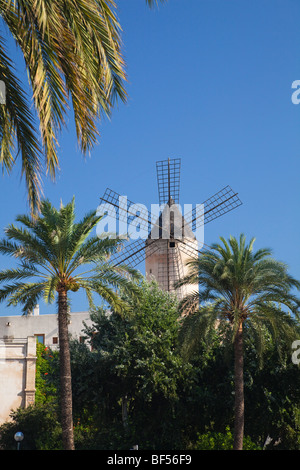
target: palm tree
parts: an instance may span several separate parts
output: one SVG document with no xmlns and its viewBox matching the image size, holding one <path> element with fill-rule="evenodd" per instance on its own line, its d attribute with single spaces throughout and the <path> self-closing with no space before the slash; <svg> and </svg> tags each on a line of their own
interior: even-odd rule
<svg viewBox="0 0 300 470">
<path fill-rule="evenodd" d="M 96 235 L 92 237 L 91 232 L 101 218 L 94 212 L 87 214 L 79 223 L 75 223 L 75 200 L 65 206 L 61 206 L 59 210 L 54 208 L 49 201 L 42 201 L 40 216 L 33 219 L 26 215 L 19 216 L 15 219 L 23 225 L 19 227 L 12 224 L 6 228 L 6 237 L 0 241 L 0 252 L 16 258 L 19 265 L 15 268 L 3 270 L 0 274 L 0 282 L 5 284 L 0 291 L 0 301 L 8 300 L 8 305 L 22 304 L 24 315 L 31 311 L 41 297 L 47 302 L 52 303 L 57 297 L 58 307 L 58 319 L 60 358 L 61 410 L 63 444 L 65 449 L 74 449 L 73 433 L 71 375 L 68 329 L 69 291 L 75 292 L 82 288 L 86 293 L 90 307 L 94 308 L 93 294 L 97 294 L 111 305 L 116 311 L 121 312 L 124 306 L 116 290 L 121 288 L 125 292 L 133 294 L 136 289 L 135 278 L 139 279 L 139 273 L 124 266 L 115 267 L 109 263 L 109 256 L 115 252 L 121 241 L 107 237 L 100 240 Z M 79 269 L 86 265 L 85 271 Z"/>
<path fill-rule="evenodd" d="M 2 168 L 10 172 L 16 159 L 16 155 L 20 154 L 22 159 L 22 173 L 25 177 L 30 205 L 33 212 L 39 209 L 41 194 L 42 154 L 45 154 L 47 171 L 54 178 L 59 165 L 59 159 L 57 149 L 59 132 L 66 123 L 66 112 L 71 101 L 79 145 L 84 155 L 88 154 L 95 144 L 98 134 L 96 123 L 103 115 L 109 115 L 117 98 L 126 101 L 126 92 L 124 86 L 126 80 L 125 65 L 121 50 L 120 25 L 116 16 L 116 5 L 113 0 L 88 0 L 82 1 L 62 0 L 0 0 L 0 15 L 23 57 L 29 80 L 32 97 L 40 127 L 41 145 L 36 130 L 34 115 L 31 110 L 31 104 L 17 75 L 4 37 L 0 33 L 0 79 L 6 86 L 6 104 L 0 106 L 0 161 Z M 152 6 L 157 2 L 153 0 L 146 0 L 147 5 Z"/>
<path fill-rule="evenodd" d="M 210 249 L 203 251 L 197 260 L 189 261 L 190 272 L 178 285 L 195 284 L 200 287 L 190 294 L 182 301 L 181 309 L 187 316 L 183 324 L 183 346 L 190 355 L 199 337 L 205 338 L 206 334 L 218 326 L 228 328 L 234 348 L 235 402 L 234 450 L 243 449 L 244 421 L 243 339 L 243 333 L 247 327 L 254 335 L 261 351 L 266 332 L 278 341 L 292 341 L 299 330 L 298 320 L 300 301 L 292 292 L 293 288 L 300 289 L 300 283 L 288 274 L 287 266 L 271 257 L 271 251 L 267 249 L 253 250 L 254 238 L 246 245 L 246 237 L 242 234 L 238 240 L 231 236 L 228 242 L 221 237 L 222 244 L 213 244 Z"/>
</svg>

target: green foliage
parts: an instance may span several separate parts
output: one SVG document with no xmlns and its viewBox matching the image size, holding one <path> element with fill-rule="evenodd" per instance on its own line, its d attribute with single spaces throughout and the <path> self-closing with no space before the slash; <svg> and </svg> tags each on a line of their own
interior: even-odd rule
<svg viewBox="0 0 300 470">
<path fill-rule="evenodd" d="M 146 401 L 150 401 L 154 393 L 159 393 L 166 397 L 176 398 L 176 384 L 181 375 L 183 364 L 181 358 L 176 352 L 179 328 L 177 306 L 177 300 L 159 288 L 156 283 L 147 284 L 144 280 L 141 284 L 139 297 L 133 298 L 126 297 L 126 301 L 129 306 L 129 313 L 125 313 L 121 316 L 112 311 L 111 316 L 100 310 L 90 315 L 95 324 L 91 329 L 87 329 L 87 334 L 91 337 L 93 349 L 98 351 L 99 360 L 110 365 L 111 372 L 123 387 L 119 397 L 126 395 L 133 397 L 139 396 Z"/>
<path fill-rule="evenodd" d="M 300 393 L 300 367 L 291 362 L 291 350 L 288 344 L 282 344 L 279 352 L 275 342 L 269 341 L 268 348 L 265 352 L 262 365 L 258 367 L 257 354 L 253 344 L 247 341 L 245 359 L 245 398 L 246 406 L 245 421 L 248 433 L 258 442 L 263 445 L 268 435 L 273 439 L 269 445 L 267 449 L 293 449 L 300 450 Z"/>
<path fill-rule="evenodd" d="M 299 330 L 300 299 L 294 294 L 294 290 L 300 290 L 300 282 L 290 275 L 285 264 L 272 258 L 270 249 L 261 249 L 255 252 L 253 248 L 255 238 L 246 245 L 246 238 L 242 233 L 238 240 L 231 236 L 228 241 L 220 237 L 222 244 L 213 244 L 209 250 L 204 250 L 198 258 L 189 262 L 190 270 L 187 276 L 179 282 L 177 286 L 195 284 L 199 285 L 199 291 L 188 295 L 181 303 L 180 310 L 186 315 L 181 332 L 181 342 L 184 355 L 189 360 L 197 353 L 198 345 L 203 341 L 209 344 L 212 332 L 217 328 L 221 333 L 221 343 L 234 348 L 235 366 L 234 386 L 236 391 L 234 409 L 243 411 L 235 414 L 235 436 L 234 449 L 242 449 L 244 423 L 244 377 L 243 362 L 245 354 L 243 350 L 243 336 L 250 333 L 256 344 L 256 350 L 261 358 L 268 345 L 270 339 L 280 352 L 283 344 L 289 347 L 296 338 Z"/>
<path fill-rule="evenodd" d="M 97 350 L 91 352 L 86 346 L 75 341 L 71 343 L 74 416 L 74 434 L 77 449 L 128 449 L 136 442 L 141 449 L 175 449 L 230 448 L 232 435 L 226 429 L 232 428 L 233 386 L 232 357 L 224 362 L 224 348 L 215 336 L 209 351 L 203 342 L 198 349 L 198 354 L 188 366 L 185 372 L 177 382 L 176 396 L 153 392 L 151 400 L 146 401 L 142 392 L 137 389 L 134 398 L 130 399 L 128 409 L 128 429 L 123 426 L 120 400 L 124 378 L 120 377 L 114 368 L 115 362 L 110 362 L 108 353 L 102 361 Z M 287 350 L 286 362 L 282 362 L 275 345 L 270 342 L 261 368 L 251 336 L 245 336 L 245 396 L 246 408 L 245 431 L 245 449 L 262 448 L 268 435 L 273 439 L 267 449 L 291 449 L 300 450 L 299 433 L 300 404 L 299 399 L 300 380 L 299 367 L 291 363 Z M 0 427 L 1 447 L 14 449 L 13 433 L 21 429 L 26 435 L 23 444 L 27 448 L 60 448 L 60 430 L 57 424 L 57 397 L 55 390 L 58 386 L 58 358 L 40 346 L 43 364 L 39 369 L 43 383 L 42 403 L 17 413 L 18 420 Z M 31 429 L 44 429 L 48 432 L 32 433 Z M 106 334 L 112 339 L 114 335 L 106 330 Z M 111 342 L 108 349 L 115 350 Z"/>
<path fill-rule="evenodd" d="M 176 298 L 159 290 L 155 283 L 147 283 L 142 281 L 140 297 L 126 299 L 130 307 L 121 315 L 113 311 L 108 315 L 101 307 L 92 313 L 93 325 L 85 328 L 86 337 L 94 347 L 91 352 L 87 346 L 76 341 L 71 341 L 71 355 L 74 422 L 74 434 L 77 449 L 95 449 L 128 450 L 137 442 L 140 449 L 232 449 L 233 403 L 233 356 L 220 339 L 218 330 L 211 334 L 209 343 L 198 338 L 197 352 L 187 363 L 181 355 L 179 337 L 181 326 L 178 315 Z M 267 449 L 300 449 L 299 434 L 300 399 L 299 395 L 300 383 L 299 367 L 291 362 L 289 345 L 282 342 L 279 354 L 276 341 L 265 331 L 265 346 L 262 357 L 257 352 L 255 338 L 251 329 L 246 327 L 244 331 L 245 427 L 244 449 L 261 449 L 268 435 L 272 440 Z M 59 355 L 38 344 L 37 373 L 37 405 L 14 413 L 13 423 L 7 423 L 0 427 L 0 445 L 4 448 L 12 448 L 16 445 L 12 438 L 15 431 L 22 430 L 26 435 L 23 444 L 24 448 L 48 449 L 61 448 L 58 405 L 59 389 Z M 122 413 L 122 403 L 126 405 L 127 416 Z"/>
<path fill-rule="evenodd" d="M 53 352 L 42 344 L 37 341 L 37 349 L 36 353 L 37 357 L 36 364 L 36 383 L 35 381 L 36 388 L 35 399 L 35 403 L 39 404 L 43 404 L 53 400 L 57 395 L 57 388 L 53 380 L 53 375 L 57 373 L 57 363 L 59 359 L 59 355 L 58 351 Z"/>
<path fill-rule="evenodd" d="M 0 448 L 8 450 L 12 449 L 16 449 L 16 444 L 14 440 L 14 434 L 19 431 L 23 431 L 24 439 L 21 444 L 21 449 L 26 450 L 57 450 L 62 449 L 61 438 L 61 429 L 58 420 L 56 407 L 52 404 L 48 403 L 32 405 L 25 409 L 20 408 L 11 414 L 12 421 L 3 424 L 0 428 Z"/>
<path fill-rule="evenodd" d="M 82 345 L 72 345 L 72 368 L 74 399 L 74 410 L 79 410 L 84 407 L 95 413 L 95 419 L 100 427 L 116 429 L 117 445 L 121 445 L 117 436 L 123 433 L 123 441 L 129 444 L 128 439 L 138 438 L 140 445 L 162 445 L 168 441 L 170 445 L 174 445 L 174 433 L 172 429 L 176 428 L 177 438 L 181 434 L 174 421 L 174 409 L 179 399 L 179 390 L 188 379 L 190 366 L 183 361 L 178 351 L 178 334 L 180 326 L 176 298 L 158 288 L 157 283 L 141 281 L 139 297 L 123 297 L 129 307 L 121 316 L 113 311 L 109 314 L 100 308 L 92 313 L 93 326 L 85 329 L 86 334 L 90 339 L 93 349 L 91 353 L 82 350 Z M 73 362 L 75 355 L 79 360 Z"/>
<path fill-rule="evenodd" d="M 214 432 L 210 431 L 202 435 L 198 434 L 198 438 L 193 447 L 193 450 L 232 450 L 233 446 L 233 436 L 231 432 L 229 427 L 226 427 L 225 433 L 218 432 Z M 260 450 L 262 449 L 252 442 L 250 438 L 246 436 L 244 439 L 244 443 L 243 450 Z"/>
</svg>

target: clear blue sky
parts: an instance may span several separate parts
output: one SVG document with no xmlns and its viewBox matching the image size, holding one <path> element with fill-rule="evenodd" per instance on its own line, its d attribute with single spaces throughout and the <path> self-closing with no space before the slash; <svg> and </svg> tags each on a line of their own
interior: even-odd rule
<svg viewBox="0 0 300 470">
<path fill-rule="evenodd" d="M 170 0 L 156 9 L 150 11 L 143 0 L 117 0 L 119 18 L 123 28 L 123 49 L 127 66 L 129 99 L 127 104 L 116 107 L 111 120 L 100 124 L 101 137 L 90 158 L 84 161 L 78 150 L 71 113 L 68 129 L 63 132 L 60 139 L 61 170 L 55 183 L 45 180 L 44 193 L 56 206 L 61 200 L 67 204 L 75 194 L 78 217 L 98 206 L 99 199 L 108 186 L 132 200 L 149 206 L 158 202 L 155 162 L 169 158 L 181 158 L 181 203 L 199 204 L 228 184 L 239 193 L 243 206 L 205 226 L 205 242 L 209 244 L 218 240 L 219 236 L 238 236 L 242 231 L 249 238 L 256 236 L 255 248 L 271 247 L 275 257 L 289 265 L 291 274 L 300 279 L 299 231 L 300 184 L 300 105 L 294 105 L 291 100 L 293 80 L 300 80 L 300 29 L 299 24 L 300 0 Z M 1 197 L 0 230 L 13 221 L 18 213 L 28 212 L 24 182 L 20 182 L 20 166 L 16 165 L 13 175 L 1 177 Z M 72 311 L 88 309 L 84 295 L 78 294 L 72 299 Z M 19 313 L 19 309 L 7 309 L 5 304 L 0 305 L 0 315 Z M 47 308 L 41 303 L 41 313 L 56 312 L 56 304 Z M 0 256 L 0 268 L 9 267 L 9 259 Z M 12 58 L 16 52 L 13 46 Z"/>
</svg>

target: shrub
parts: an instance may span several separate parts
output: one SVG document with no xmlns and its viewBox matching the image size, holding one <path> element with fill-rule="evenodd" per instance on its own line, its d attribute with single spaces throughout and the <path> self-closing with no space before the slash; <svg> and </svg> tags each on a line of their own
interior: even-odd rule
<svg viewBox="0 0 300 470">
<path fill-rule="evenodd" d="M 226 427 L 225 433 L 216 432 L 210 431 L 204 434 L 198 434 L 198 438 L 193 447 L 193 449 L 198 450 L 233 450 L 233 436 L 231 432 L 229 427 Z M 251 441 L 251 439 L 247 436 L 245 436 L 243 450 L 261 450 L 261 448 Z"/>
</svg>

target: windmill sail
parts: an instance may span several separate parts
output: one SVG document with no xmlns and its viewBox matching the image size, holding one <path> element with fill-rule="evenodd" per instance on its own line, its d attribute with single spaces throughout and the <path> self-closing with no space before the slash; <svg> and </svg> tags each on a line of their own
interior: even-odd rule
<svg viewBox="0 0 300 470">
<path fill-rule="evenodd" d="M 161 211 L 154 223 L 146 207 L 131 201 L 108 187 L 100 199 L 101 203 L 106 205 L 106 212 L 108 216 L 115 217 L 122 222 L 139 224 L 140 229 L 147 233 L 147 237 L 133 240 L 125 244 L 124 249 L 113 256 L 110 261 L 116 265 L 127 264 L 133 267 L 152 257 L 160 264 L 162 259 L 160 254 L 162 245 L 159 241 L 166 239 L 165 250 L 168 261 L 167 271 L 170 275 L 171 258 L 175 267 L 175 258 L 185 255 L 192 258 L 199 255 L 194 236 L 190 234 L 200 226 L 208 223 L 240 206 L 242 203 L 237 194 L 230 186 L 226 186 L 208 199 L 201 206 L 205 208 L 199 211 L 197 206 L 181 219 L 177 218 L 177 229 L 179 220 L 182 225 L 182 237 L 176 235 L 174 220 L 174 215 L 177 211 L 176 207 L 179 203 L 179 195 L 181 160 L 176 158 L 156 162 L 159 203 Z M 162 215 L 167 205 L 170 209 L 168 232 L 164 227 Z"/>
<path fill-rule="evenodd" d="M 194 232 L 199 225 L 206 224 L 219 217 L 231 211 L 241 205 L 243 205 L 237 193 L 234 192 L 230 186 L 226 186 L 210 198 L 203 202 L 204 209 L 204 213 L 198 211 L 196 206 L 193 210 L 183 216 L 187 227 L 191 227 Z M 159 217 L 155 223 L 149 216 L 148 210 L 147 210 L 131 201 L 126 197 L 122 196 L 111 189 L 107 188 L 104 194 L 100 199 L 102 202 L 107 204 L 107 214 L 113 217 L 116 216 L 116 210 L 118 211 L 117 218 L 122 221 L 128 222 L 138 218 L 139 223 L 142 229 L 151 231 L 153 228 L 162 229 L 160 219 Z M 137 205 L 139 209 L 138 214 L 136 209 Z M 182 228 L 184 229 L 184 224 Z"/>
<path fill-rule="evenodd" d="M 242 204 L 237 192 L 236 194 L 228 184 L 227 186 L 205 201 L 201 204 L 204 206 L 204 217 L 199 216 L 197 213 L 197 208 L 195 208 L 189 213 L 185 215 L 185 219 L 187 223 L 191 225 L 194 231 L 199 225 L 206 224 L 219 217 L 231 211 Z"/>
<path fill-rule="evenodd" d="M 107 188 L 104 194 L 100 199 L 101 203 L 104 203 L 105 208 L 107 208 L 107 215 L 113 217 L 117 217 L 121 221 L 126 222 L 124 223 L 132 222 L 136 219 L 138 219 L 142 229 L 148 230 L 151 225 L 151 220 L 149 217 L 148 210 L 144 206 L 135 203 L 131 201 L 125 196 L 123 196 L 109 188 Z"/>
<path fill-rule="evenodd" d="M 150 241 L 148 248 L 146 253 L 146 247 L 144 239 L 140 239 L 129 242 L 125 245 L 124 249 L 119 252 L 115 254 L 110 258 L 110 262 L 114 265 L 117 266 L 121 264 L 131 266 L 132 268 L 137 266 L 143 261 L 144 261 L 147 256 L 150 256 L 157 251 L 159 247 L 154 242 L 156 241 Z"/>
<path fill-rule="evenodd" d="M 169 160 L 160 161 L 156 162 L 157 177 L 159 200 L 160 205 L 169 203 L 171 198 L 175 204 L 179 204 L 180 175 L 181 163 L 181 159 L 167 159 Z"/>
</svg>

